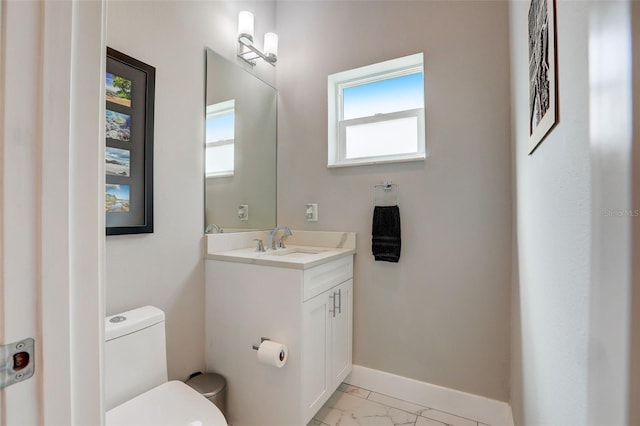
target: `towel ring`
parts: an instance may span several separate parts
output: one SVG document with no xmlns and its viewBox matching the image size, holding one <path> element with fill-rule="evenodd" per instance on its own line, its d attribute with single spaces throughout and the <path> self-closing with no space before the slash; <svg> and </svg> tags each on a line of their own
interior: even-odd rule
<svg viewBox="0 0 640 426">
<path fill-rule="evenodd" d="M 386 181 L 381 184 L 374 185 L 373 190 L 373 206 L 390 205 L 399 205 L 399 189 L 398 185 L 391 182 L 386 182 Z M 395 191 L 395 198 L 391 200 L 388 200 L 388 196 L 391 191 Z M 378 197 L 381 192 L 382 197 Z"/>
</svg>

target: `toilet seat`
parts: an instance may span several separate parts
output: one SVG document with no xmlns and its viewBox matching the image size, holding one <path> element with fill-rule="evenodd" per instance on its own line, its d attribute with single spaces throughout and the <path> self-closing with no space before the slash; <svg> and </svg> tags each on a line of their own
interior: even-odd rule
<svg viewBox="0 0 640 426">
<path fill-rule="evenodd" d="M 224 416 L 216 406 L 183 382 L 174 380 L 162 384 L 106 412 L 106 425 L 112 426 L 228 426 Z"/>
</svg>

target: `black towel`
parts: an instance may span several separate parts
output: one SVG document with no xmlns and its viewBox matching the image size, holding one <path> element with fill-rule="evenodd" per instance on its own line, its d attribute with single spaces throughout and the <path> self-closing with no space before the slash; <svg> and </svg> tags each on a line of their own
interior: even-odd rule
<svg viewBox="0 0 640 426">
<path fill-rule="evenodd" d="M 398 262 L 400 257 L 401 245 L 401 232 L 399 207 L 397 206 L 374 206 L 372 233 L 372 252 L 376 261 Z"/>
</svg>

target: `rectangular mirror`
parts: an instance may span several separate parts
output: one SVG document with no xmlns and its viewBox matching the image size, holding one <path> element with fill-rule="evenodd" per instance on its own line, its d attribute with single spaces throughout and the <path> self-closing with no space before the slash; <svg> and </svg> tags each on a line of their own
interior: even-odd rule
<svg viewBox="0 0 640 426">
<path fill-rule="evenodd" d="M 277 93 L 275 88 L 211 50 L 207 48 L 206 71 L 205 193 L 205 233 L 235 232 L 270 229 L 276 227 Z"/>
</svg>

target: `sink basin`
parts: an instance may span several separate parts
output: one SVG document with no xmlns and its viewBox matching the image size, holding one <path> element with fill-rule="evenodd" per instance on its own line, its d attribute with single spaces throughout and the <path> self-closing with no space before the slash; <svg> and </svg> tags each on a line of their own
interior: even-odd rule
<svg viewBox="0 0 640 426">
<path fill-rule="evenodd" d="M 326 249 L 304 248 L 293 248 L 289 249 L 283 249 L 275 251 L 269 252 L 268 255 L 277 256 L 298 257 L 302 257 L 320 253 L 327 251 Z"/>
</svg>

